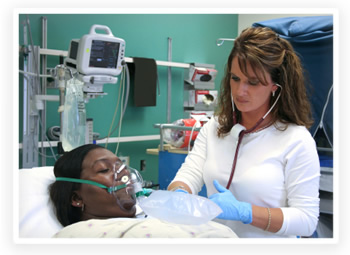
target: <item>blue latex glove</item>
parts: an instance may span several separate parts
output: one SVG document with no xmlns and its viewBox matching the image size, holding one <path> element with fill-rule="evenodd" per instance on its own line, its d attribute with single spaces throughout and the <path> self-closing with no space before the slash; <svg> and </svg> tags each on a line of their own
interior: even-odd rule
<svg viewBox="0 0 350 255">
<path fill-rule="evenodd" d="M 250 224 L 252 221 L 252 208 L 251 204 L 245 202 L 241 202 L 237 200 L 231 192 L 224 187 L 219 184 L 217 180 L 214 180 L 213 184 L 219 193 L 216 193 L 210 196 L 209 199 L 216 203 L 223 211 L 217 218 L 221 219 L 230 220 L 241 221 L 245 224 Z"/>
<path fill-rule="evenodd" d="M 178 189 L 177 189 L 173 192 L 180 192 L 184 193 L 189 194 L 186 190 L 180 188 Z"/>
</svg>

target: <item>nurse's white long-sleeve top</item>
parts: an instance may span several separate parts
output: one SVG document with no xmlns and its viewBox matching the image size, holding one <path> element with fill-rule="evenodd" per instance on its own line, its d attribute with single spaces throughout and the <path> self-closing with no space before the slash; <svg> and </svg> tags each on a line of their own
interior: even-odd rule
<svg viewBox="0 0 350 255">
<path fill-rule="evenodd" d="M 320 167 L 315 142 L 309 132 L 305 127 L 289 124 L 287 129 L 283 131 L 277 129 L 274 125 L 255 133 L 246 134 L 243 138 L 239 151 L 235 173 L 229 189 L 239 201 L 247 202 L 258 206 L 274 208 L 281 208 L 283 213 L 283 225 L 277 233 L 271 233 L 238 221 L 216 220 L 228 226 L 240 237 L 285 237 L 308 236 L 312 234 L 316 228 L 319 214 L 319 189 Z M 218 138 L 217 133 L 218 123 L 216 118 L 212 118 L 208 123 L 204 125 L 196 139 L 194 146 L 179 170 L 173 181 L 182 181 L 188 184 L 194 194 L 199 193 L 204 183 L 207 188 L 208 197 L 217 192 L 213 184 L 213 180 L 218 180 L 221 185 L 226 187 L 231 171 L 238 138 L 233 130 L 223 138 Z"/>
</svg>

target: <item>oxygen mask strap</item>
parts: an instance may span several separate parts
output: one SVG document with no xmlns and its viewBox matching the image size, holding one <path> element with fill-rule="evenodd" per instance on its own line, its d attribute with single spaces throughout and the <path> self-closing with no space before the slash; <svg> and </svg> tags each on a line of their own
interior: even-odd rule
<svg viewBox="0 0 350 255">
<path fill-rule="evenodd" d="M 77 183 L 84 184 L 88 184 L 92 185 L 105 189 L 110 193 L 114 192 L 121 189 L 125 188 L 128 185 L 124 184 L 112 187 L 108 187 L 104 185 L 94 181 L 81 179 L 64 177 L 56 177 L 56 181 L 63 181 Z"/>
</svg>

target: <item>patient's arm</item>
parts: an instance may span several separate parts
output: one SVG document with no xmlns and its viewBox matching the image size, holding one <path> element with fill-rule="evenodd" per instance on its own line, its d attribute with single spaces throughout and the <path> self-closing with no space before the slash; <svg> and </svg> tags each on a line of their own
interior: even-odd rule
<svg viewBox="0 0 350 255">
<path fill-rule="evenodd" d="M 169 185 L 167 189 L 170 190 L 182 189 L 187 191 L 188 193 L 192 194 L 192 192 L 188 185 L 185 183 L 180 181 L 176 181 L 174 182 L 173 182 Z"/>
</svg>

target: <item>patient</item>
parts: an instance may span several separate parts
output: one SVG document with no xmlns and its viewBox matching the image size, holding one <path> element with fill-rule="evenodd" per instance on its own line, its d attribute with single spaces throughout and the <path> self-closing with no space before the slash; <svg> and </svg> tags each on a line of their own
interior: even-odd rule
<svg viewBox="0 0 350 255">
<path fill-rule="evenodd" d="M 136 212 L 136 202 L 132 196 L 127 194 L 126 189 L 118 190 L 118 200 L 114 195 L 109 193 L 107 190 L 93 185 L 62 181 L 56 181 L 50 187 L 50 197 L 56 209 L 56 215 L 63 227 L 82 220 L 97 219 L 104 219 L 114 217 L 134 217 Z M 113 186 L 114 178 L 114 173 L 111 164 L 120 160 L 112 152 L 97 145 L 89 144 L 77 148 L 65 154 L 56 161 L 54 168 L 54 173 L 56 177 L 64 177 L 94 181 L 108 187 Z"/>
<path fill-rule="evenodd" d="M 115 187 L 116 183 L 113 166 L 120 161 L 118 157 L 108 150 L 97 145 L 88 144 L 90 145 L 84 145 L 66 153 L 56 161 L 54 168 L 54 174 L 57 180 L 49 186 L 50 197 L 54 205 L 56 215 L 59 221 L 64 227 L 61 231 L 54 235 L 54 237 L 105 237 L 122 238 L 131 237 L 136 238 L 165 237 L 188 238 L 229 237 L 233 238 L 237 237 L 235 233 L 227 227 L 218 223 L 211 221 L 205 224 L 197 225 L 190 225 L 170 223 L 154 218 L 136 217 L 136 201 L 131 191 L 126 188 L 119 189 L 112 194 L 106 187 Z M 76 180 L 85 182 L 90 181 L 101 184 L 102 188 L 97 186 L 86 183 L 77 183 Z"/>
</svg>

